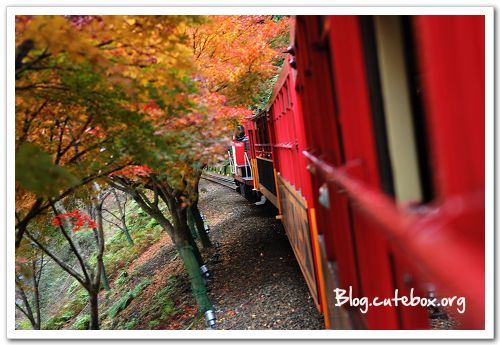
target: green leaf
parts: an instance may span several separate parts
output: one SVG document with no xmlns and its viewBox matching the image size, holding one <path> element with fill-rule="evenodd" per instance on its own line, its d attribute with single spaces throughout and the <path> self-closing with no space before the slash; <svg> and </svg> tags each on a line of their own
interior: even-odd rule
<svg viewBox="0 0 500 345">
<path fill-rule="evenodd" d="M 23 188 L 34 193 L 38 196 L 54 196 L 58 194 L 60 190 L 65 190 L 77 184 L 80 180 L 63 167 L 55 165 L 52 161 L 51 156 L 42 150 L 36 145 L 30 143 L 26 143 L 21 146 L 16 154 L 15 171 L 16 181 L 20 183 Z"/>
</svg>

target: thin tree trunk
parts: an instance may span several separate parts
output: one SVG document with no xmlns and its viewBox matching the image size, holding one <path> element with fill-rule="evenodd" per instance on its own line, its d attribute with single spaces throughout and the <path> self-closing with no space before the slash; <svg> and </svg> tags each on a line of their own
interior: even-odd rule
<svg viewBox="0 0 500 345">
<path fill-rule="evenodd" d="M 197 201 L 190 206 L 194 218 L 195 220 L 196 226 L 201 243 L 203 248 L 207 248 L 212 247 L 212 244 L 210 239 L 205 229 L 205 225 L 197 205 Z"/>
<path fill-rule="evenodd" d="M 199 195 L 199 184 L 202 173 L 201 169 L 195 177 L 194 192 L 195 190 L 195 199 L 190 207 L 191 212 L 193 216 L 196 226 L 199 238 L 202 244 L 202 248 L 207 248 L 212 247 L 211 241 L 208 235 L 205 230 L 205 226 L 198 207 Z"/>
<path fill-rule="evenodd" d="M 90 324 L 90 329 L 93 330 L 97 330 L 99 329 L 99 325 L 98 304 L 98 295 L 99 289 L 100 288 L 92 287 L 87 291 L 89 292 L 90 308 L 91 308 L 90 315 L 91 319 Z"/>
<path fill-rule="evenodd" d="M 36 319 L 36 328 L 34 329 L 40 330 L 41 328 L 41 315 L 40 306 L 39 293 L 39 289 L 38 284 L 35 288 L 35 301 Z"/>
<path fill-rule="evenodd" d="M 24 307 L 24 309 L 19 305 L 16 302 L 15 306 L 27 317 L 31 324 L 33 329 L 38 329 L 37 327 L 37 323 L 33 314 L 30 303 L 28 299 L 24 290 L 18 282 L 16 276 L 16 286 L 23 301 Z"/>
<path fill-rule="evenodd" d="M 134 242 L 129 232 L 128 228 L 124 219 L 122 221 L 123 226 L 122 230 L 126 238 L 128 243 L 130 246 L 134 246 L 135 243 Z"/>
<path fill-rule="evenodd" d="M 94 195 L 92 199 L 92 203 L 96 213 L 96 219 L 97 227 L 96 232 L 97 256 L 95 274 L 89 286 L 89 293 L 91 309 L 91 318 L 90 329 L 94 330 L 99 329 L 98 300 L 98 296 L 100 289 L 101 279 L 101 275 L 105 273 L 103 258 L 104 250 L 105 248 L 102 211 L 102 207 L 105 197 L 101 198 L 101 188 L 95 181 L 93 187 L 97 195 Z"/>
<path fill-rule="evenodd" d="M 102 263 L 101 278 L 103 286 L 106 291 L 110 291 L 111 289 L 109 284 L 109 280 L 107 274 L 104 263 Z"/>
<path fill-rule="evenodd" d="M 36 315 L 36 320 L 35 329 L 40 330 L 41 328 L 41 323 L 40 302 L 39 285 L 36 268 L 36 263 L 34 260 L 33 265 L 33 274 L 34 296 L 34 304 Z M 39 269 L 41 270 L 44 268 L 42 267 Z M 41 266 L 43 263 L 42 261 Z"/>
<path fill-rule="evenodd" d="M 122 207 L 117 193 L 115 189 L 113 187 L 112 191 L 116 201 L 120 215 L 120 217 L 122 224 L 122 230 L 126 238 L 128 243 L 132 246 L 134 245 L 134 242 L 131 236 L 126 223 L 126 219 L 125 206 L 126 200 L 123 207 L 122 209 Z"/>
<path fill-rule="evenodd" d="M 187 210 L 187 223 L 192 236 L 195 240 L 198 236 L 197 235 L 196 228 L 196 224 L 193 213 L 192 214 L 191 208 L 190 206 Z"/>
<path fill-rule="evenodd" d="M 186 233 L 188 240 L 190 246 L 192 247 L 193 253 L 197 261 L 199 266 L 197 267 L 200 267 L 204 265 L 204 261 L 202 257 L 201 253 L 196 243 L 196 242 L 192 236 L 191 232 L 190 231 Z"/>
</svg>

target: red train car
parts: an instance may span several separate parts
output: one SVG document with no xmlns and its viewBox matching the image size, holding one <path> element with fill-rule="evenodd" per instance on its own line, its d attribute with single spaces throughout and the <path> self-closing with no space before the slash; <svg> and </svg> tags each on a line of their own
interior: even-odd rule
<svg viewBox="0 0 500 345">
<path fill-rule="evenodd" d="M 421 329 L 430 328 L 428 308 L 402 305 L 369 306 L 366 314 L 357 306 L 337 304 L 335 289 L 341 289 L 353 297 L 383 300 L 393 298 L 397 288 L 399 295 L 426 297 L 430 290 L 440 297 L 463 297 L 467 302 L 467 313 L 457 312 L 457 305 L 445 308 L 458 321 L 461 328 L 484 329 L 484 204 L 485 20 L 483 16 L 297 16 L 293 25 L 290 55 L 281 72 L 268 107 L 254 117 L 248 131 L 254 188 L 276 206 L 314 301 L 325 317 L 325 328 Z"/>
<path fill-rule="evenodd" d="M 231 169 L 234 181 L 237 186 L 237 191 L 241 193 L 246 198 L 254 202 L 258 196 L 254 187 L 255 179 L 256 177 L 254 172 L 255 168 L 253 165 L 255 157 L 253 139 L 253 124 L 248 118 L 244 125 L 239 125 L 236 130 L 231 147 L 229 152 Z"/>
</svg>

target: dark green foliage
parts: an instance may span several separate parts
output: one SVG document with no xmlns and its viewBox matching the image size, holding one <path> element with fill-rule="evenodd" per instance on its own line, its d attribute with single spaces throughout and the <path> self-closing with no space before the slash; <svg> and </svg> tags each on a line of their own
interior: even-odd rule
<svg viewBox="0 0 500 345">
<path fill-rule="evenodd" d="M 51 156 L 36 145 L 29 143 L 23 143 L 16 153 L 15 167 L 16 179 L 23 187 L 39 196 L 55 196 L 62 189 L 69 188 L 78 183 L 78 179 L 66 169 L 53 164 Z"/>
<path fill-rule="evenodd" d="M 134 298 L 138 297 L 144 288 L 150 284 L 150 279 L 146 279 L 138 285 L 136 285 L 134 289 L 125 294 L 114 303 L 108 310 L 108 317 L 113 318 L 130 304 Z"/>
<path fill-rule="evenodd" d="M 128 274 L 126 270 L 122 270 L 118 276 L 115 282 L 117 286 L 121 286 L 124 285 L 127 280 L 128 276 Z"/>
<path fill-rule="evenodd" d="M 77 321 L 72 325 L 71 329 L 74 330 L 86 330 L 89 328 L 90 320 L 90 315 L 87 314 L 77 319 Z"/>
<path fill-rule="evenodd" d="M 136 328 L 138 324 L 139 323 L 137 319 L 136 320 L 135 318 L 130 320 L 124 324 L 123 323 L 123 327 L 119 327 L 125 330 L 132 330 Z"/>
<path fill-rule="evenodd" d="M 148 324 L 148 328 L 151 329 L 153 329 L 159 326 L 160 322 L 159 320 L 151 320 Z"/>
</svg>

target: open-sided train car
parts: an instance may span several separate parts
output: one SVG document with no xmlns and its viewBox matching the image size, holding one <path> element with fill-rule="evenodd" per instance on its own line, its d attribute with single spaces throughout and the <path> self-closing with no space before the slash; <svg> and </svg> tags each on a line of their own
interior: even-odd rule
<svg viewBox="0 0 500 345">
<path fill-rule="evenodd" d="M 237 185 L 237 190 L 241 195 L 253 202 L 258 196 L 254 187 L 255 179 L 254 155 L 253 138 L 252 132 L 253 124 L 249 119 L 246 119 L 245 123 L 237 127 L 229 153 L 231 169 L 235 184 Z"/>
<path fill-rule="evenodd" d="M 425 307 L 395 305 L 369 306 L 366 313 L 361 312 L 360 306 L 337 305 L 335 289 L 342 289 L 352 297 L 383 300 L 394 297 L 396 288 L 400 296 L 427 296 L 431 290 L 440 297 L 463 297 L 466 301 L 466 313 L 457 312 L 457 302 L 447 309 L 463 328 L 484 328 L 484 145 L 485 79 L 484 16 L 296 16 L 292 30 L 292 46 L 275 87 L 268 107 L 255 116 L 247 126 L 248 148 L 254 188 L 276 206 L 314 301 L 325 317 L 325 328 L 412 329 L 429 329 L 429 309 Z"/>
</svg>

